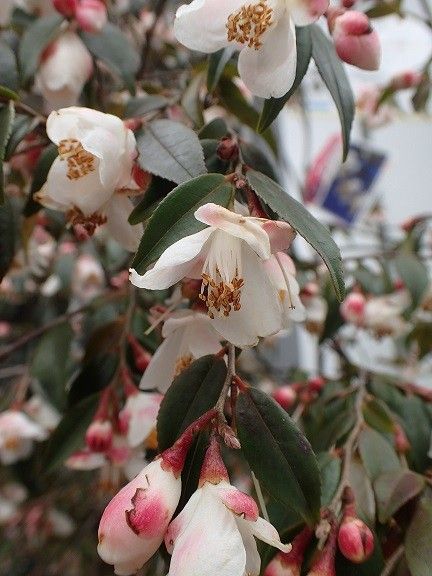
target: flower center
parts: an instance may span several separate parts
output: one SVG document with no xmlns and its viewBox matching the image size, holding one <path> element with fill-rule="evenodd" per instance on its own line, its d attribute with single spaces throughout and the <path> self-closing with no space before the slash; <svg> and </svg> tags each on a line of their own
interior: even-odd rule
<svg viewBox="0 0 432 576">
<path fill-rule="evenodd" d="M 262 36 L 272 23 L 273 9 L 267 6 L 266 0 L 262 0 L 257 3 L 245 5 L 235 12 L 229 15 L 226 26 L 228 41 L 235 41 L 257 50 L 262 46 Z"/>
<path fill-rule="evenodd" d="M 97 228 L 107 222 L 107 217 L 101 213 L 95 212 L 89 216 L 85 216 L 82 212 L 78 207 L 74 206 L 73 208 L 66 212 L 66 217 L 67 221 L 73 226 L 83 230 L 90 236 L 92 236 Z"/>
<path fill-rule="evenodd" d="M 64 139 L 59 142 L 58 149 L 60 160 L 67 161 L 68 168 L 67 175 L 68 179 L 72 180 L 76 180 L 86 175 L 95 170 L 95 156 L 84 149 L 81 143 L 75 139 Z"/>
</svg>

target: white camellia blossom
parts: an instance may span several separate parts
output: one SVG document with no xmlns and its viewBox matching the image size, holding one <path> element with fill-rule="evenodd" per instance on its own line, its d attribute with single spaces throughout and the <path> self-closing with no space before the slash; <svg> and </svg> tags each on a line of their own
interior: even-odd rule
<svg viewBox="0 0 432 576">
<path fill-rule="evenodd" d="M 51 113 L 48 118 L 46 128 L 48 136 L 58 147 L 59 155 L 51 166 L 46 182 L 42 188 L 35 196 L 36 200 L 47 207 L 65 212 L 69 223 L 73 225 L 82 225 L 91 235 L 98 225 L 106 224 L 109 233 L 126 249 L 132 251 L 136 250 L 142 233 L 142 225 L 131 226 L 127 219 L 134 206 L 127 194 L 134 192 L 132 177 L 133 162 L 137 155 L 135 138 L 133 134 L 118 117 L 83 107 L 69 107 Z"/>
<path fill-rule="evenodd" d="M 127 431 L 127 438 L 129 446 L 134 448 L 140 445 L 150 434 L 156 425 L 156 421 L 163 395 L 156 393 L 142 393 L 138 392 L 130 395 L 127 399 L 124 407 L 120 412 L 119 416 L 121 424 Z"/>
<path fill-rule="evenodd" d="M 296 271 L 295 265 L 292 259 L 286 254 L 282 252 L 276 252 L 269 260 L 263 263 L 273 283 L 278 291 L 284 314 L 285 324 L 285 328 L 289 326 L 290 321 L 303 321 L 305 318 L 305 308 L 299 297 L 300 289 L 299 285 L 295 277 Z"/>
<path fill-rule="evenodd" d="M 178 40 L 188 48 L 206 53 L 212 53 L 229 46 L 240 50 L 238 66 L 240 76 L 246 86 L 254 95 L 266 98 L 283 96 L 292 86 L 295 78 L 297 57 L 295 26 L 303 26 L 311 24 L 325 12 L 329 4 L 328 0 L 194 0 L 188 5 L 182 5 L 177 11 L 174 26 L 174 32 Z"/>
<path fill-rule="evenodd" d="M 0 414 L 0 462 L 6 465 L 14 463 L 29 456 L 32 450 L 34 441 L 40 441 L 44 440 L 48 437 L 48 433 L 40 425 L 33 421 L 24 413 L 18 410 L 11 409 L 5 411 Z"/>
<path fill-rule="evenodd" d="M 195 219 L 209 226 L 198 233 L 185 237 L 171 245 L 161 256 L 152 269 L 143 276 L 131 269 L 131 282 L 138 287 L 155 290 L 169 287 L 185 277 L 202 279 L 201 298 L 206 306 L 212 325 L 221 336 L 236 346 L 243 347 L 256 345 L 260 338 L 276 333 L 283 328 L 283 313 L 278 292 L 262 264 L 271 257 L 272 249 L 279 250 L 286 249 L 293 240 L 293 232 L 288 223 L 244 216 L 212 203 L 201 206 L 195 213 Z"/>
<path fill-rule="evenodd" d="M 208 354 L 216 354 L 221 348 L 221 337 L 212 327 L 210 318 L 205 314 L 189 310 L 183 310 L 175 313 L 165 321 L 162 331 L 162 335 L 165 339 L 153 356 L 141 379 L 140 388 L 144 390 L 156 388 L 162 393 L 166 392 L 175 377 L 195 360 Z"/>
<path fill-rule="evenodd" d="M 93 59 L 83 42 L 75 32 L 67 31 L 61 35 L 45 49 L 35 80 L 37 87 L 48 104 L 49 109 L 54 109 L 74 105 L 78 102 L 83 88 L 93 72 Z"/>
</svg>

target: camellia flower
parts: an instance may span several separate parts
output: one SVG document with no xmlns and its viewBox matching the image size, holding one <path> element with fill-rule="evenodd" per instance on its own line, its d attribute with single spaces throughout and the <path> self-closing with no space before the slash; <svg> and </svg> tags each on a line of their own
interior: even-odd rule
<svg viewBox="0 0 432 576">
<path fill-rule="evenodd" d="M 153 356 L 141 379 L 140 389 L 150 389 L 157 388 L 160 392 L 165 393 L 175 377 L 195 360 L 208 354 L 216 354 L 221 348 L 221 337 L 212 327 L 210 318 L 205 314 L 189 310 L 184 310 L 175 313 L 165 321 L 162 331 L 162 335 L 165 339 Z"/>
<path fill-rule="evenodd" d="M 370 330 L 378 337 L 387 336 L 397 337 L 401 336 L 409 331 L 410 325 L 402 316 L 404 310 L 408 307 L 410 300 L 406 292 L 402 290 L 393 294 L 370 298 L 365 305 L 364 314 L 364 327 Z"/>
<path fill-rule="evenodd" d="M 134 285 L 148 289 L 164 289 L 184 278 L 202 278 L 201 299 L 205 304 L 213 326 L 225 339 L 239 347 L 256 345 L 259 338 L 278 332 L 283 326 L 281 303 L 276 289 L 263 266 L 263 262 L 271 257 L 272 249 L 278 250 L 287 249 L 293 238 L 293 231 L 288 224 L 238 214 L 210 202 L 200 207 L 195 213 L 195 219 L 209 226 L 203 230 L 177 241 L 164 252 L 152 269 L 143 276 L 131 269 L 131 280 Z"/>
<path fill-rule="evenodd" d="M 329 4 L 329 0 L 251 0 L 194 0 L 188 5 L 183 5 L 178 9 L 174 26 L 174 32 L 178 40 L 188 48 L 207 53 L 211 53 L 229 46 L 240 50 L 238 65 L 240 77 L 251 92 L 261 98 L 280 97 L 289 91 L 294 81 L 297 62 L 295 26 L 305 26 L 317 20 L 326 10 Z"/>
<path fill-rule="evenodd" d="M 77 104 L 83 88 L 93 72 L 93 59 L 82 41 L 76 33 L 71 31 L 67 31 L 62 34 L 44 50 L 39 68 L 35 78 L 36 84 L 51 109 Z"/>
<path fill-rule="evenodd" d="M 156 419 L 163 396 L 157 393 L 142 393 L 135 389 L 135 392 L 129 395 L 127 399 L 124 407 L 120 412 L 119 416 L 121 428 L 127 433 L 128 444 L 134 448 L 141 444 L 150 434 L 155 427 L 156 423 Z"/>
<path fill-rule="evenodd" d="M 253 499 L 230 484 L 227 471 L 221 458 L 217 441 L 213 439 L 205 458 L 201 473 L 199 487 L 176 518 L 171 523 L 165 536 L 165 544 L 172 557 L 168 576 L 188 576 L 202 574 L 225 576 L 259 576 L 261 561 L 258 553 L 255 537 L 286 552 L 290 550 L 291 546 L 282 544 L 275 528 L 268 522 L 259 516 L 258 507 Z"/>
<path fill-rule="evenodd" d="M 40 441 L 44 440 L 48 437 L 48 433 L 38 424 L 34 422 L 24 413 L 20 411 L 11 409 L 5 411 L 0 414 L 0 461 L 6 465 L 11 464 L 19 460 L 27 458 L 30 454 L 35 440 Z"/>
<path fill-rule="evenodd" d="M 50 113 L 46 127 L 49 138 L 57 145 L 59 153 L 49 171 L 47 181 L 40 191 L 35 195 L 35 199 L 45 206 L 66 212 L 67 219 L 73 225 L 83 226 L 90 235 L 101 224 L 106 224 L 110 234 L 128 250 L 133 251 L 137 248 L 142 231 L 142 225 L 132 226 L 126 220 L 134 207 L 127 195 L 130 191 L 133 161 L 136 156 L 136 142 L 132 131 L 126 128 L 121 120 L 115 116 L 86 108 L 71 107 Z"/>
<path fill-rule="evenodd" d="M 305 308 L 299 297 L 300 290 L 299 285 L 295 277 L 296 271 L 295 265 L 291 258 L 286 254 L 282 252 L 278 252 L 263 264 L 278 292 L 284 314 L 285 328 L 289 326 L 290 320 L 301 321 L 305 319 Z"/>
</svg>

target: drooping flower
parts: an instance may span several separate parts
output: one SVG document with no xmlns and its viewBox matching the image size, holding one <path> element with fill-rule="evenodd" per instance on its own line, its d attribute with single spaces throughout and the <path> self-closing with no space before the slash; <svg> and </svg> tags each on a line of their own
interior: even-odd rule
<svg viewBox="0 0 432 576">
<path fill-rule="evenodd" d="M 229 46 L 240 50 L 238 65 L 240 77 L 251 92 L 257 96 L 266 98 L 283 96 L 291 87 L 295 77 L 297 56 L 295 26 L 305 26 L 317 20 L 328 8 L 329 0 L 194 0 L 188 5 L 183 5 L 178 9 L 174 26 L 174 32 L 178 40 L 188 48 L 207 53 L 211 53 Z"/>
<path fill-rule="evenodd" d="M 78 102 L 83 88 L 93 72 L 93 59 L 83 42 L 75 32 L 65 31 L 43 51 L 38 71 L 35 78 L 36 84 L 50 109 L 74 105 Z"/>
<path fill-rule="evenodd" d="M 70 224 L 82 226 L 91 235 L 98 226 L 106 223 L 109 233 L 128 250 L 132 251 L 136 249 L 142 232 L 142 225 L 132 226 L 126 221 L 134 206 L 127 195 L 130 191 L 133 162 L 136 155 L 136 142 L 132 131 L 126 128 L 121 120 L 115 116 L 86 108 L 70 107 L 50 113 L 46 127 L 49 138 L 57 145 L 59 154 L 50 169 L 46 183 L 35 196 L 36 200 L 49 208 L 64 211 Z"/>
<path fill-rule="evenodd" d="M 41 441 L 46 439 L 48 435 L 46 431 L 40 425 L 33 421 L 24 413 L 18 410 L 9 409 L 0 414 L 0 461 L 6 465 L 11 464 L 19 460 L 27 458 L 31 453 L 34 441 Z"/>
<path fill-rule="evenodd" d="M 137 391 L 128 396 L 124 408 L 119 412 L 120 425 L 127 435 L 128 443 L 132 448 L 136 447 L 142 443 L 150 434 L 155 427 L 156 423 L 156 419 L 163 396 L 157 393 L 142 393 Z"/>
<path fill-rule="evenodd" d="M 189 576 L 197 574 L 205 574 L 223 576 L 259 576 L 261 561 L 257 548 L 255 537 L 286 552 L 290 550 L 290 545 L 283 545 L 275 528 L 268 522 L 259 516 L 258 507 L 253 499 L 230 484 L 228 474 L 221 459 L 217 442 L 213 440 L 206 454 L 201 474 L 199 487 L 176 518 L 171 522 L 165 537 L 165 545 L 172 556 L 168 576 Z"/>
<path fill-rule="evenodd" d="M 141 277 L 135 270 L 131 270 L 131 281 L 136 286 L 149 289 L 161 289 L 169 287 L 185 277 L 202 279 L 201 298 L 205 305 L 213 326 L 221 336 L 237 346 L 243 347 L 257 344 L 259 338 L 278 332 L 283 326 L 281 303 L 276 289 L 262 264 L 271 257 L 272 249 L 281 250 L 289 246 L 293 238 L 291 227 L 285 223 L 240 215 L 210 202 L 195 211 L 195 219 L 209 226 L 203 230 L 178 241 L 165 250 L 152 269 Z"/>
<path fill-rule="evenodd" d="M 175 377 L 195 360 L 205 355 L 217 353 L 221 348 L 221 337 L 212 327 L 210 318 L 205 314 L 188 310 L 183 310 L 175 313 L 165 321 L 162 331 L 162 335 L 165 339 L 153 356 L 141 379 L 140 388 L 145 390 L 155 388 L 164 394 Z"/>
</svg>

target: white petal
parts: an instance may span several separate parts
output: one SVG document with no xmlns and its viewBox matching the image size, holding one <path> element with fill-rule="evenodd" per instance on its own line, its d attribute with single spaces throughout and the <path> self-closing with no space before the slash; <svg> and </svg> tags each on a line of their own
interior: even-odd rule
<svg viewBox="0 0 432 576">
<path fill-rule="evenodd" d="M 261 567 L 261 559 L 257 549 L 256 541 L 249 527 L 248 522 L 240 518 L 236 519 L 238 528 L 242 537 L 243 543 L 246 553 L 246 574 L 249 576 L 259 576 Z"/>
<path fill-rule="evenodd" d="M 298 26 L 305 26 L 311 24 L 316 21 L 319 17 L 323 15 L 328 8 L 329 4 L 329 0 L 290 0 L 289 11 L 295 25 Z"/>
<path fill-rule="evenodd" d="M 183 5 L 178 8 L 174 25 L 174 33 L 178 41 L 190 49 L 208 53 L 214 52 L 229 45 L 226 25 L 229 15 L 234 12 L 244 4 L 244 0 L 194 0 L 188 5 Z"/>
<path fill-rule="evenodd" d="M 295 78 L 297 61 L 295 27 L 287 11 L 279 20 L 276 26 L 270 30 L 266 36 L 262 47 L 257 50 L 247 47 L 240 52 L 238 63 L 239 74 L 246 86 L 254 95 L 265 98 L 276 97 L 281 97 L 291 88 Z"/>
<path fill-rule="evenodd" d="M 156 290 L 168 288 L 185 277 L 190 277 L 189 275 L 195 267 L 195 259 L 200 255 L 205 243 L 213 232 L 213 228 L 206 228 L 198 233 L 185 237 L 173 244 L 165 250 L 152 269 L 141 276 L 134 270 L 130 270 L 131 274 L 131 282 L 137 287 Z"/>
<path fill-rule="evenodd" d="M 283 544 L 280 540 L 279 534 L 272 524 L 260 517 L 255 521 L 249 521 L 245 520 L 242 522 L 247 522 L 249 528 L 254 536 L 265 542 L 270 545 L 275 547 L 284 552 L 289 552 L 291 549 L 291 544 Z"/>
<path fill-rule="evenodd" d="M 184 332 L 181 328 L 167 337 L 158 348 L 153 356 L 142 377 L 140 384 L 141 389 L 146 390 L 155 388 L 164 394 L 173 381 L 176 362 L 180 352 Z"/>
<path fill-rule="evenodd" d="M 115 194 L 104 207 L 103 211 L 107 217 L 107 228 L 114 239 L 127 250 L 133 252 L 137 250 L 143 231 L 142 224 L 132 225 L 127 221 L 133 209 L 133 204 L 129 198 L 123 194 Z"/>
<path fill-rule="evenodd" d="M 130 414 L 127 437 L 129 446 L 136 447 L 144 441 L 156 425 L 156 420 L 162 398 L 161 394 L 147 393 L 139 393 L 129 397 L 125 405 L 124 410 Z"/>
<path fill-rule="evenodd" d="M 227 233 L 248 243 L 249 245 L 261 258 L 266 259 L 270 257 L 271 253 L 269 237 L 262 227 L 260 221 L 255 218 L 246 217 L 213 203 L 208 203 L 197 209 L 194 215 L 197 220 Z"/>
<path fill-rule="evenodd" d="M 202 488 L 198 488 L 191 496 L 182 510 L 170 523 L 165 536 L 165 544 L 168 552 L 172 554 L 175 544 L 181 533 L 185 531 L 187 527 L 193 518 L 202 496 Z"/>
<path fill-rule="evenodd" d="M 282 312 L 276 290 L 272 284 L 263 267 L 262 262 L 248 246 L 244 245 L 242 249 L 242 259 L 244 284 L 241 294 L 241 309 L 237 311 L 232 311 L 228 317 L 216 318 L 212 321 L 213 326 L 225 339 L 239 347 L 253 346 L 257 344 L 259 337 L 264 337 L 278 332 L 282 327 Z"/>
<path fill-rule="evenodd" d="M 221 348 L 221 336 L 214 330 L 209 317 L 202 314 L 197 314 L 194 324 L 187 327 L 184 336 L 184 345 L 195 359 L 199 358 L 208 354 L 216 354 Z"/>
</svg>

